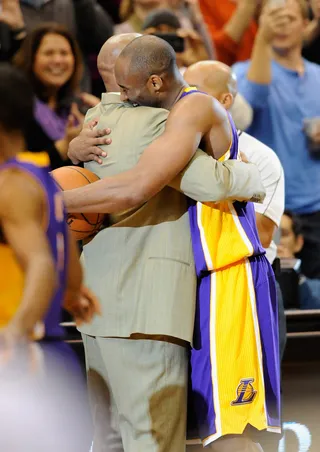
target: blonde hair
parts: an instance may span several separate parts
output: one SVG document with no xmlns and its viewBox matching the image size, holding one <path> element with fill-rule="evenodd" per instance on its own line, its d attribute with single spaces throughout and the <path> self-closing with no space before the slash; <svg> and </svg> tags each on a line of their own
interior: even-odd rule
<svg viewBox="0 0 320 452">
<path fill-rule="evenodd" d="M 134 0 L 122 0 L 120 6 L 119 16 L 123 22 L 128 20 L 131 15 L 133 14 L 134 10 L 134 6 L 133 4 Z"/>
</svg>

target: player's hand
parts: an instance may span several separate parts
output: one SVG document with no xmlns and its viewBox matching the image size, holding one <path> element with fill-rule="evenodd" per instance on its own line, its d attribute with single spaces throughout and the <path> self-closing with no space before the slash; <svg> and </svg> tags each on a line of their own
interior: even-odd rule
<svg viewBox="0 0 320 452">
<path fill-rule="evenodd" d="M 64 307 L 73 316 L 77 326 L 81 325 L 83 323 L 90 323 L 95 315 L 101 315 L 101 309 L 100 304 L 96 296 L 85 286 L 81 286 L 79 295 L 75 298 L 65 300 Z"/>
<path fill-rule="evenodd" d="M 244 152 L 240 152 L 240 160 L 245 163 L 250 163 L 245 153 Z"/>
<path fill-rule="evenodd" d="M 102 164 L 102 160 L 101 157 L 106 157 L 107 153 L 98 147 L 101 145 L 108 145 L 112 142 L 111 138 L 106 138 L 111 132 L 110 128 L 100 130 L 95 128 L 98 123 L 98 119 L 95 119 L 85 125 L 79 135 L 70 142 L 68 153 L 68 156 L 73 163 L 76 164 L 83 162 L 95 161 L 100 164 Z"/>
<path fill-rule="evenodd" d="M 8 363 L 12 359 L 14 355 L 14 351 L 16 347 L 26 342 L 26 337 L 22 331 L 18 328 L 10 326 L 7 327 L 0 330 L 0 364 L 4 365 Z"/>
<path fill-rule="evenodd" d="M 21 329 L 18 325 L 11 323 L 7 327 L 0 330 L 0 366 L 17 366 L 22 365 L 22 359 L 27 365 L 27 371 L 33 372 L 37 372 L 42 368 L 43 362 L 43 357 L 41 349 L 37 343 L 28 340 L 27 334 L 23 327 Z M 23 365 L 22 369 L 26 370 Z"/>
</svg>

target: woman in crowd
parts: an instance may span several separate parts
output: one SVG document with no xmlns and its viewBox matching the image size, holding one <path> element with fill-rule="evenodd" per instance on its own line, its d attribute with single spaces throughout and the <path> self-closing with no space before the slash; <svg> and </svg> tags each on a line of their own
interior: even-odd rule
<svg viewBox="0 0 320 452">
<path fill-rule="evenodd" d="M 14 64 L 25 72 L 33 85 L 35 96 L 34 120 L 28 129 L 26 138 L 28 150 L 36 152 L 46 150 L 49 154 L 53 169 L 68 163 L 67 152 L 70 141 L 79 133 L 83 121 L 83 117 L 74 101 L 79 90 L 79 86 L 82 74 L 82 63 L 80 53 L 76 41 L 64 27 L 54 23 L 45 23 L 34 29 L 25 39 L 20 50 L 14 58 Z"/>
</svg>

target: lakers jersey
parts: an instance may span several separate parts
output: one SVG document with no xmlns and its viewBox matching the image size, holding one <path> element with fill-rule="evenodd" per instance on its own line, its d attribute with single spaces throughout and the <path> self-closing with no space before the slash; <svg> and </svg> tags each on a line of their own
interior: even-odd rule
<svg viewBox="0 0 320 452">
<path fill-rule="evenodd" d="M 46 153 L 30 153 L 26 152 L 20 154 L 15 158 L 9 160 L 0 166 L 0 172 L 12 168 L 16 168 L 26 173 L 33 178 L 42 188 L 45 195 L 47 207 L 46 218 L 47 223 L 46 228 L 46 235 L 49 242 L 58 276 L 58 287 L 51 302 L 49 310 L 44 320 L 45 334 L 48 337 L 60 337 L 63 331 L 60 325 L 61 309 L 66 285 L 68 238 L 67 224 L 65 220 L 65 213 L 61 194 L 54 181 L 49 173 L 49 159 Z M 18 307 L 23 294 L 24 284 L 24 274 L 15 256 L 0 229 L 0 327 L 5 326 L 14 315 Z"/>
<path fill-rule="evenodd" d="M 190 419 L 189 432 L 191 438 L 200 438 L 205 447 L 224 435 L 241 435 L 249 424 L 259 431 L 280 432 L 280 383 L 277 302 L 274 274 L 259 240 L 252 203 L 239 203 L 241 202 L 197 203 L 190 199 L 189 214 L 195 261 L 198 276 L 196 310 L 193 346 L 190 353 L 190 376 L 189 413 L 193 413 Z M 229 115 L 230 133 L 230 145 L 222 159 L 238 159 L 238 136 L 232 120 Z M 197 91 L 189 87 L 184 96 Z"/>
<path fill-rule="evenodd" d="M 265 253 L 259 239 L 256 224 L 254 207 L 252 203 L 237 202 L 201 203 L 190 200 L 189 209 L 189 214 L 193 246 L 196 268 L 198 276 L 203 273 L 222 269 L 251 256 L 257 256 Z M 237 131 L 231 116 L 227 112 L 229 121 L 231 136 L 230 145 L 224 156 L 219 160 L 235 159 L 239 159 L 238 150 L 238 136 Z M 193 87 L 187 87 L 180 97 L 180 99 L 186 96 L 199 91 Z"/>
</svg>

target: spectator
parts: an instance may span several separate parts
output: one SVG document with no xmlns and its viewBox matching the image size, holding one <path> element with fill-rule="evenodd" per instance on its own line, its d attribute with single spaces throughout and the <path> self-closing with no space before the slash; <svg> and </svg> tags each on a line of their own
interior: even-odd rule
<svg viewBox="0 0 320 452">
<path fill-rule="evenodd" d="M 214 56 L 213 48 L 206 29 L 204 25 L 200 25 L 202 17 L 200 19 L 201 12 L 199 8 L 196 14 L 197 9 L 196 5 L 190 9 L 191 13 L 186 14 L 185 10 L 180 7 L 181 1 L 173 0 L 121 0 L 120 16 L 124 22 L 122 24 L 115 26 L 115 33 L 117 34 L 137 32 L 137 33 L 141 33 L 143 23 L 148 15 L 154 10 L 158 8 L 167 8 L 174 9 L 180 22 L 182 28 L 186 30 L 193 30 L 197 31 L 202 39 L 210 58 Z M 192 3 L 197 3 L 197 0 L 192 0 Z M 191 0 L 187 1 L 191 4 Z"/>
<path fill-rule="evenodd" d="M 285 211 L 281 221 L 280 228 L 281 234 L 280 243 L 278 246 L 278 256 L 282 259 L 294 259 L 302 249 L 304 241 L 304 238 L 302 232 L 302 224 L 298 216 L 289 211 Z M 320 279 L 309 279 L 302 274 L 299 274 L 299 289 L 300 309 L 320 309 Z M 298 266 L 294 267 L 298 270 Z"/>
<path fill-rule="evenodd" d="M 310 4 L 312 12 L 312 19 L 308 25 L 306 29 L 305 35 L 304 39 L 305 39 L 303 52 L 303 56 L 308 60 L 315 63 L 320 64 L 320 51 L 319 53 L 320 45 L 320 0 L 310 0 Z"/>
<path fill-rule="evenodd" d="M 239 89 L 254 110 L 254 118 L 248 132 L 276 151 L 284 168 L 286 188 L 286 208 L 300 215 L 303 226 L 305 243 L 301 255 L 303 273 L 310 278 L 320 278 L 320 159 L 316 158 L 313 147 L 320 144 L 319 125 L 315 124 L 310 136 L 313 146 L 310 147 L 308 138 L 304 130 L 304 119 L 320 117 L 320 67 L 303 59 L 301 54 L 303 38 L 308 16 L 308 7 L 304 0 L 288 0 L 284 8 L 272 8 L 266 7 L 261 18 L 261 23 L 254 46 L 251 61 L 236 64 L 234 69 L 238 77 Z"/>
<path fill-rule="evenodd" d="M 156 9 L 148 15 L 142 26 L 142 30 L 147 34 L 156 34 L 166 40 L 166 35 L 171 33 L 173 40 L 168 42 L 173 46 L 176 53 L 178 67 L 179 67 L 182 73 L 189 66 L 199 61 L 208 59 L 208 55 L 201 37 L 194 31 L 181 29 L 181 24 L 178 18 L 174 12 L 168 9 Z M 179 38 L 183 39 L 182 46 Z"/>
<path fill-rule="evenodd" d="M 28 33 L 42 22 L 55 22 L 66 27 L 78 40 L 85 64 L 85 76 L 82 82 L 82 88 L 88 92 L 91 88 L 91 83 L 89 71 L 89 64 L 92 65 L 91 58 L 92 55 L 97 55 L 102 45 L 113 33 L 113 24 L 107 12 L 94 0 L 21 0 L 21 7 L 27 31 Z M 6 0 L 15 4 L 18 0 Z"/>
<path fill-rule="evenodd" d="M 47 23 L 38 27 L 26 37 L 23 44 L 14 61 L 16 66 L 26 73 L 32 83 L 36 98 L 35 102 L 34 121 L 27 133 L 27 146 L 30 151 L 41 151 L 46 150 L 49 154 L 51 161 L 51 165 L 53 169 L 62 165 L 67 159 L 67 153 L 69 142 L 81 131 L 82 116 L 75 104 L 71 105 L 73 98 L 79 89 L 79 84 L 82 73 L 82 65 L 80 53 L 76 42 L 65 28 L 59 25 Z"/>
<path fill-rule="evenodd" d="M 258 27 L 256 20 L 259 14 L 262 0 L 200 0 L 200 5 L 204 18 L 209 30 L 216 52 L 216 58 L 230 66 L 238 61 L 246 60 L 250 57 L 255 37 Z"/>
</svg>

